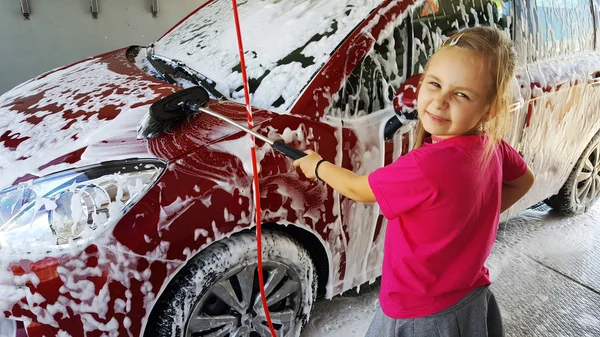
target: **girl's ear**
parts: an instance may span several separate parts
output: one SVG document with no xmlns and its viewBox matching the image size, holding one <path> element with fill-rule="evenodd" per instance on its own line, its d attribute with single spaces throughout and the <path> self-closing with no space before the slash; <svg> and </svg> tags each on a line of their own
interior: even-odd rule
<svg viewBox="0 0 600 337">
<path fill-rule="evenodd" d="M 485 124 L 492 118 L 491 113 L 490 106 L 489 104 L 484 107 L 485 112 L 480 120 L 480 121 L 477 128 L 481 130 L 482 132 L 485 127 Z"/>
<path fill-rule="evenodd" d="M 492 116 L 491 115 L 491 104 L 489 103 L 484 106 L 484 110 L 485 112 L 482 118 L 482 122 L 486 122 L 490 120 Z"/>
</svg>

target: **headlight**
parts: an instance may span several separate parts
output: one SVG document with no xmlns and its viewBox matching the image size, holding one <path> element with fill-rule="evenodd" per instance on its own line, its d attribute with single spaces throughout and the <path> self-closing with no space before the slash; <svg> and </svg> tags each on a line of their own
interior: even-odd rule
<svg viewBox="0 0 600 337">
<path fill-rule="evenodd" d="M 0 192 L 0 248 L 2 252 L 31 253 L 36 252 L 40 253 L 63 248 L 75 244 L 84 244 L 97 237 L 121 219 L 126 212 L 154 185 L 164 171 L 165 163 L 154 160 L 132 160 L 130 161 L 110 162 L 74 170 L 60 172 L 6 189 Z"/>
</svg>

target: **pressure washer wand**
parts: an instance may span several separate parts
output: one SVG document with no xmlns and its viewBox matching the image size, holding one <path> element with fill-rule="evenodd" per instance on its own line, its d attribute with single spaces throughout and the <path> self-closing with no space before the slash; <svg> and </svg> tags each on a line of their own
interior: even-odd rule
<svg viewBox="0 0 600 337">
<path fill-rule="evenodd" d="M 294 160 L 299 159 L 307 155 L 305 153 L 288 145 L 284 142 L 280 140 L 273 141 L 266 137 L 244 126 L 239 124 L 228 118 L 222 115 L 199 106 L 193 106 L 193 109 L 210 115 L 214 117 L 222 120 L 242 130 L 267 143 L 275 150 Z"/>
<path fill-rule="evenodd" d="M 186 118 L 195 113 L 205 113 L 221 120 L 267 143 L 275 150 L 294 160 L 304 157 L 305 153 L 290 146 L 281 140 L 273 141 L 247 127 L 243 126 L 224 116 L 205 107 L 209 99 L 208 93 L 202 87 L 191 87 L 179 91 L 163 98 L 153 103 L 150 107 L 148 113 L 144 117 L 138 127 L 138 138 L 152 138 L 156 137 L 162 133 L 170 131 L 173 127 L 185 121 Z"/>
</svg>

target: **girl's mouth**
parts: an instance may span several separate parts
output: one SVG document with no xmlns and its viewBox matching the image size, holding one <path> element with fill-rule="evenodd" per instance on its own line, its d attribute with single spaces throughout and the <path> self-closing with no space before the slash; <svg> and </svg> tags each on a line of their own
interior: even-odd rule
<svg viewBox="0 0 600 337">
<path fill-rule="evenodd" d="M 449 120 L 442 118 L 428 112 L 426 112 L 430 118 L 432 120 L 437 123 L 442 123 L 449 122 Z"/>
</svg>

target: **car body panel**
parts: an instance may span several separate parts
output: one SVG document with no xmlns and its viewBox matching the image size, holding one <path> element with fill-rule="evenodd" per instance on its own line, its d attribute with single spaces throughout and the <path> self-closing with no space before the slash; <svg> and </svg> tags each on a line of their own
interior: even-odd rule
<svg viewBox="0 0 600 337">
<path fill-rule="evenodd" d="M 527 206 L 556 194 L 564 184 L 584 149 L 600 128 L 600 120 L 597 115 L 600 110 L 600 93 L 597 86 L 592 86 L 592 78 L 600 68 L 600 53 L 594 50 L 594 20 L 598 20 L 589 9 L 591 2 L 583 0 L 566 3 L 558 1 L 540 2 L 516 2 L 517 20 L 514 30 L 517 49 L 523 78 L 527 77 L 526 81 L 520 81 L 521 90 L 525 103 L 518 118 L 522 126 L 514 132 L 520 132 L 518 141 L 511 143 L 520 152 L 536 175 L 536 182 L 530 191 L 509 213 L 514 215 L 523 205 Z"/>
<path fill-rule="evenodd" d="M 587 144 L 600 128 L 600 121 L 597 117 L 600 110 L 599 88 L 591 86 L 588 82 L 591 73 L 600 69 L 600 53 L 591 52 L 571 55 L 560 59 L 539 61 L 528 66 L 532 91 L 529 103 L 531 110 L 519 149 L 531 168 L 536 174 L 536 181 L 530 193 L 521 201 L 530 204 L 556 194 L 563 185 Z M 565 72 L 572 75 L 565 78 Z"/>
</svg>

